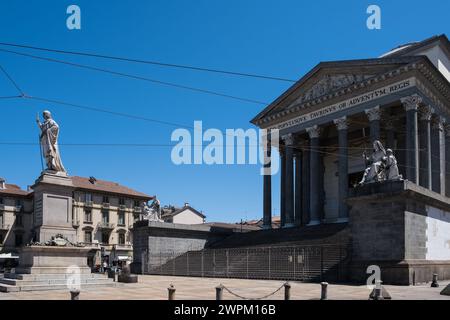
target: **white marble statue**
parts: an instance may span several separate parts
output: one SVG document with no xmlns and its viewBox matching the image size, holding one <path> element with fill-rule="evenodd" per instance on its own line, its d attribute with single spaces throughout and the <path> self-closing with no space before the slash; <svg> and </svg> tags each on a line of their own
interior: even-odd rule
<svg viewBox="0 0 450 320">
<path fill-rule="evenodd" d="M 143 218 L 144 220 L 157 221 L 162 221 L 161 216 L 161 209 L 160 202 L 156 197 L 150 205 L 149 206 L 146 202 L 144 205 L 143 212 Z"/>
<path fill-rule="evenodd" d="M 373 144 L 373 152 L 369 157 L 364 151 L 363 156 L 367 166 L 362 179 L 359 184 L 363 184 L 373 182 L 381 181 L 385 180 L 384 163 L 386 160 L 386 152 L 383 146 L 380 141 L 376 140 Z"/>
<path fill-rule="evenodd" d="M 39 115 L 36 120 L 41 132 L 40 137 L 40 141 L 41 149 L 43 154 L 42 155 L 45 159 L 48 171 L 59 173 L 57 172 L 67 173 L 62 163 L 58 146 L 58 142 L 59 128 L 58 124 L 53 120 L 50 111 L 44 111 L 43 114 L 44 122 L 42 123 L 40 122 Z"/>
<path fill-rule="evenodd" d="M 386 152 L 386 160 L 385 169 L 386 171 L 385 176 L 387 180 L 402 180 L 402 175 L 399 174 L 399 171 L 397 161 L 391 149 L 387 149 Z"/>
</svg>

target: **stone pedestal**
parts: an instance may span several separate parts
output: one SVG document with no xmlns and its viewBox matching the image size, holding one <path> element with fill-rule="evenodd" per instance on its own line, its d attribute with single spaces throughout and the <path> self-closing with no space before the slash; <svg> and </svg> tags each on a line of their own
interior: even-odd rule
<svg viewBox="0 0 450 320">
<path fill-rule="evenodd" d="M 95 248 L 83 247 L 69 247 L 47 246 L 30 246 L 28 247 L 22 247 L 19 252 L 19 265 L 16 269 L 16 273 L 25 274 L 42 274 L 46 273 L 51 274 L 67 273 L 67 268 L 72 267 L 78 267 L 81 273 L 91 273 L 91 271 L 87 264 L 88 253 Z"/>
<path fill-rule="evenodd" d="M 33 223 L 34 227 L 35 241 L 43 243 L 48 241 L 57 234 L 61 234 L 71 242 L 76 242 L 76 231 L 72 225 L 72 202 L 73 186 L 71 178 L 62 173 L 52 173 L 44 172 L 36 181 L 32 187 L 34 191 L 34 196 L 35 210 Z"/>
<path fill-rule="evenodd" d="M 350 206 L 349 225 L 352 237 L 352 262 L 350 268 L 350 275 L 353 281 L 364 283 L 369 276 L 366 272 L 367 266 L 376 265 L 381 268 L 381 280 L 385 284 L 411 285 L 431 281 L 433 273 L 437 273 L 439 279 L 450 279 L 450 248 L 449 244 L 450 224 L 450 199 L 408 181 L 388 181 L 380 183 L 374 183 L 353 189 L 352 194 L 348 200 Z"/>
</svg>

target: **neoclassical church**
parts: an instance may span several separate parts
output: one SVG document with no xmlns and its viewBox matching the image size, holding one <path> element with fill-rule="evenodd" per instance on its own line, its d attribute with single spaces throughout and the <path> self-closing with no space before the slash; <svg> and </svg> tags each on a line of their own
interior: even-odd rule
<svg viewBox="0 0 450 320">
<path fill-rule="evenodd" d="M 351 277 L 361 280 L 367 278 L 366 267 L 375 264 L 380 266 L 383 280 L 390 283 L 409 284 L 431 280 L 432 273 L 438 273 L 440 279 L 450 279 L 450 42 L 444 34 L 418 42 L 402 45 L 377 58 L 343 61 L 321 62 L 250 121 L 261 129 L 279 129 L 279 151 L 281 167 L 281 187 L 280 208 L 282 228 L 309 227 L 331 224 L 342 224 L 349 231 L 352 250 Z M 362 153 L 371 154 L 373 142 L 379 140 L 386 149 L 391 149 L 397 161 L 399 172 L 403 179 L 377 181 L 360 185 L 367 164 Z M 271 191 L 272 177 L 266 174 L 263 185 L 263 219 L 266 229 L 271 227 L 274 200 Z"/>
</svg>

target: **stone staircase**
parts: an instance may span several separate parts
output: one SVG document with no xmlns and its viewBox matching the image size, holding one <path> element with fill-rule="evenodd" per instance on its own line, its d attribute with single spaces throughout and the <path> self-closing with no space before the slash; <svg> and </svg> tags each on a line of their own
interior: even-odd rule
<svg viewBox="0 0 450 320">
<path fill-rule="evenodd" d="M 72 274 L 57 273 L 53 274 L 45 273 L 27 274 L 5 273 L 3 278 L 0 278 L 0 292 L 36 291 L 49 290 L 69 290 L 67 284 L 68 280 L 74 275 Z M 81 290 L 88 288 L 117 286 L 120 285 L 111 278 L 108 278 L 106 274 L 90 273 L 80 273 L 80 282 Z"/>
</svg>

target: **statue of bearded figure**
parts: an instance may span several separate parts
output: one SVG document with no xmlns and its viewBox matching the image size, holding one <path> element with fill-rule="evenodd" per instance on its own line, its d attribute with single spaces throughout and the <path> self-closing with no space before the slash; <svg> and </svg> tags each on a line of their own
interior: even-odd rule
<svg viewBox="0 0 450 320">
<path fill-rule="evenodd" d="M 57 123 L 52 119 L 52 114 L 48 111 L 44 111 L 43 114 L 44 121 L 42 124 L 38 116 L 36 120 L 38 125 L 41 132 L 40 135 L 40 143 L 42 152 L 45 159 L 48 171 L 56 172 L 56 173 L 60 172 L 67 173 L 62 163 L 59 150 L 58 143 L 59 127 Z"/>
</svg>

